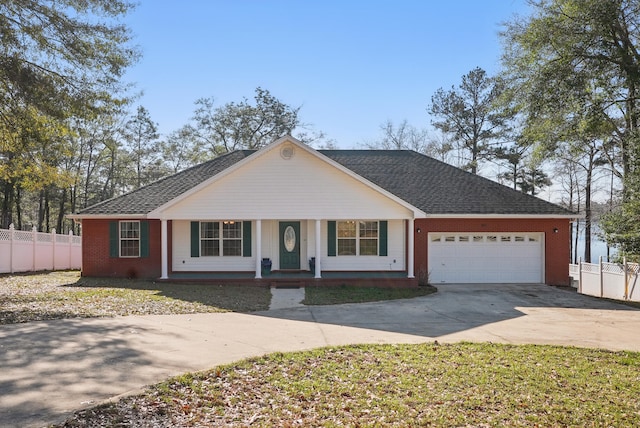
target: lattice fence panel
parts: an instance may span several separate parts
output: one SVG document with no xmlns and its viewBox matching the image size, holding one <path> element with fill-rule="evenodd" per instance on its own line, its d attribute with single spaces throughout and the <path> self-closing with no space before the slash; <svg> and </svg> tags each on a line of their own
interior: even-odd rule
<svg viewBox="0 0 640 428">
<path fill-rule="evenodd" d="M 53 242 L 52 236 L 51 234 L 41 233 L 37 233 L 37 241 L 40 242 Z"/>
<path fill-rule="evenodd" d="M 20 231 L 14 231 L 13 239 L 16 241 L 25 242 L 32 242 L 33 238 L 33 234 L 32 232 Z"/>
</svg>

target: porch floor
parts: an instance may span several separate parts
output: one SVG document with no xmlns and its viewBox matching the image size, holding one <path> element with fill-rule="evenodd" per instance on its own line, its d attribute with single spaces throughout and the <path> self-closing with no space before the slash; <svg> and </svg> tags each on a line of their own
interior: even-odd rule
<svg viewBox="0 0 640 428">
<path fill-rule="evenodd" d="M 191 281 L 225 283 L 245 283 L 254 285 L 273 286 L 289 283 L 303 287 L 309 285 L 313 286 L 324 285 L 336 285 L 371 286 L 377 287 L 384 286 L 398 287 L 417 286 L 417 280 L 407 278 L 407 273 L 403 271 L 369 272 L 361 271 L 330 271 L 322 272 L 322 279 L 314 279 L 314 273 L 308 271 L 273 271 L 259 279 L 255 279 L 255 272 L 174 272 L 169 275 L 168 282 L 187 282 Z"/>
</svg>

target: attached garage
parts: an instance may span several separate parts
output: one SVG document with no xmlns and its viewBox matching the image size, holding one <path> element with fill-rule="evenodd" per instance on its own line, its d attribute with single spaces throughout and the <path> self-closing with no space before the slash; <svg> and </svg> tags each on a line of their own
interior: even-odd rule
<svg viewBox="0 0 640 428">
<path fill-rule="evenodd" d="M 445 283 L 544 283 L 544 234 L 531 232 L 523 233 L 457 233 L 428 233 L 429 277 L 432 284 Z"/>
</svg>

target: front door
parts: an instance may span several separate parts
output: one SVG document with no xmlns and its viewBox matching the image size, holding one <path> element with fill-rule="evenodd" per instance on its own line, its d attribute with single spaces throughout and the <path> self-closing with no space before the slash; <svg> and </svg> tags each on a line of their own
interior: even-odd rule
<svg viewBox="0 0 640 428">
<path fill-rule="evenodd" d="M 280 222 L 279 226 L 280 244 L 280 269 L 300 269 L 300 222 Z"/>
</svg>

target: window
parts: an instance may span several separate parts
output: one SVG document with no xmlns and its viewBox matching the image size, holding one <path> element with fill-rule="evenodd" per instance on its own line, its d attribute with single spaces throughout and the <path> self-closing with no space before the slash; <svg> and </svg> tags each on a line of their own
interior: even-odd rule
<svg viewBox="0 0 640 428">
<path fill-rule="evenodd" d="M 235 221 L 224 221 L 222 225 L 223 227 L 223 237 L 222 241 L 223 245 L 223 256 L 242 256 L 242 223 Z"/>
<path fill-rule="evenodd" d="M 359 255 L 378 255 L 378 221 L 359 221 Z"/>
<path fill-rule="evenodd" d="M 342 222 L 338 222 L 338 229 L 337 233 L 338 243 L 338 255 L 356 255 L 356 246 L 357 236 L 356 221 L 344 221 Z"/>
<path fill-rule="evenodd" d="M 242 222 L 236 221 L 217 221 L 215 222 L 200 222 L 200 256 L 242 256 Z"/>
<path fill-rule="evenodd" d="M 200 227 L 200 256 L 220 256 L 220 241 L 219 222 L 201 222 Z"/>
<path fill-rule="evenodd" d="M 349 255 L 374 256 L 378 255 L 379 226 L 379 222 L 375 221 L 341 221 L 337 223 L 337 245 L 338 255 Z"/>
<path fill-rule="evenodd" d="M 119 257 L 140 257 L 140 221 L 119 221 Z"/>
</svg>

